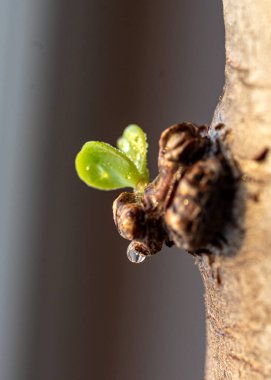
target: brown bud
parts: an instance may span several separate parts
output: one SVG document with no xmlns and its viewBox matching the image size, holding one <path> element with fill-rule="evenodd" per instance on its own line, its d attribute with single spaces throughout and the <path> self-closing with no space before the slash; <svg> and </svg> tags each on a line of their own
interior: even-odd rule
<svg viewBox="0 0 271 380">
<path fill-rule="evenodd" d="M 200 248 L 212 240 L 217 233 L 221 230 L 223 222 L 228 219 L 231 208 L 231 203 L 233 196 L 232 178 L 229 171 L 224 167 L 223 162 L 219 157 L 213 156 L 203 161 L 199 161 L 188 168 L 178 183 L 171 203 L 168 207 L 165 213 L 165 220 L 169 235 L 177 246 L 190 250 L 194 250 Z"/>
<path fill-rule="evenodd" d="M 145 217 L 142 205 L 137 199 L 135 193 L 121 193 L 119 197 L 114 201 L 113 206 L 113 215 L 115 223 L 119 232 L 121 236 L 128 240 L 138 239 L 144 237 L 146 229 L 145 221 Z"/>
<path fill-rule="evenodd" d="M 209 139 L 206 136 L 206 126 L 198 127 L 191 123 L 183 123 L 174 125 L 166 129 L 162 134 L 159 143 L 160 148 L 159 159 L 159 166 L 160 170 L 164 166 L 177 164 L 178 165 L 190 163 L 196 160 L 200 156 L 202 156 L 207 147 L 210 145 Z"/>
</svg>

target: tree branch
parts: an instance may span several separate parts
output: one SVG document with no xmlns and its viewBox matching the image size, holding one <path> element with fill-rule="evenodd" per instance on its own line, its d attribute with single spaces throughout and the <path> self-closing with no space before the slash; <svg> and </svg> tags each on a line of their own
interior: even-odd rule
<svg viewBox="0 0 271 380">
<path fill-rule="evenodd" d="M 228 234 L 229 249 L 227 253 L 213 256 L 203 255 L 199 265 L 205 286 L 206 313 L 207 319 L 207 337 L 206 380 L 229 379 L 271 379 L 271 373 L 271 236 L 271 169 L 269 152 L 271 141 L 271 2 L 267 0 L 224 0 L 224 12 L 226 36 L 226 81 L 223 96 L 216 109 L 212 125 L 213 127 L 219 123 L 225 124 L 227 133 L 225 143 L 241 170 L 242 176 L 235 206 L 235 224 L 230 226 Z"/>
</svg>

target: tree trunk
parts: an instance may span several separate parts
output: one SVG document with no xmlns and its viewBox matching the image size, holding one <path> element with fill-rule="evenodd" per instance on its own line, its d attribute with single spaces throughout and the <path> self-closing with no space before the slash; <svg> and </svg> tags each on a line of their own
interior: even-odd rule
<svg viewBox="0 0 271 380">
<path fill-rule="evenodd" d="M 206 380 L 229 379 L 271 379 L 271 206 L 271 151 L 268 155 L 271 142 L 271 0 L 224 0 L 224 12 L 226 36 L 226 82 L 223 96 L 215 112 L 212 127 L 222 122 L 227 128 L 226 142 L 242 173 L 239 190 L 235 206 L 235 225 L 230 227 L 228 238 L 228 251 L 214 256 L 203 255 L 199 263 L 205 287 L 207 330 Z"/>
</svg>

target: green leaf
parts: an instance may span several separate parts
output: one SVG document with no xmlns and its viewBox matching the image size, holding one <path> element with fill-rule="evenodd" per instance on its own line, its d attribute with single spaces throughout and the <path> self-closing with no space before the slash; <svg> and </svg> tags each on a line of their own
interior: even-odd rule
<svg viewBox="0 0 271 380">
<path fill-rule="evenodd" d="M 146 163 L 147 149 L 148 145 L 146 135 L 142 129 L 138 125 L 132 124 L 125 128 L 122 137 L 118 138 L 117 145 L 120 150 L 125 153 L 136 166 L 139 172 L 141 173 L 143 181 L 148 182 L 149 178 L 149 174 Z"/>
<path fill-rule="evenodd" d="M 75 164 L 78 175 L 86 184 L 95 188 L 105 190 L 111 190 L 126 187 L 136 188 L 141 179 L 142 176 L 137 169 L 134 163 L 123 153 L 110 145 L 103 142 L 90 141 L 84 144 L 81 150 L 77 155 Z"/>
</svg>

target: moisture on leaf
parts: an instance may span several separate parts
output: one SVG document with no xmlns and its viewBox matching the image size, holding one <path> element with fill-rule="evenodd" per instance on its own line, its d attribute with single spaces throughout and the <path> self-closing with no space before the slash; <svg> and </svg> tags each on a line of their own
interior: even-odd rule
<svg viewBox="0 0 271 380">
<path fill-rule="evenodd" d="M 127 187 L 137 188 L 142 181 L 142 175 L 139 171 L 134 163 L 122 152 L 108 144 L 101 142 L 91 141 L 84 144 L 81 150 L 76 157 L 76 169 L 79 176 L 86 184 L 97 189 L 108 190 L 112 190 Z"/>
<path fill-rule="evenodd" d="M 125 128 L 122 137 L 119 138 L 117 142 L 118 148 L 129 157 L 131 161 L 135 164 L 138 170 L 141 174 L 145 181 L 148 182 L 149 178 L 149 172 L 147 168 L 146 160 L 147 154 L 147 147 L 148 147 L 146 135 L 142 129 L 138 125 L 132 124 Z"/>
</svg>

